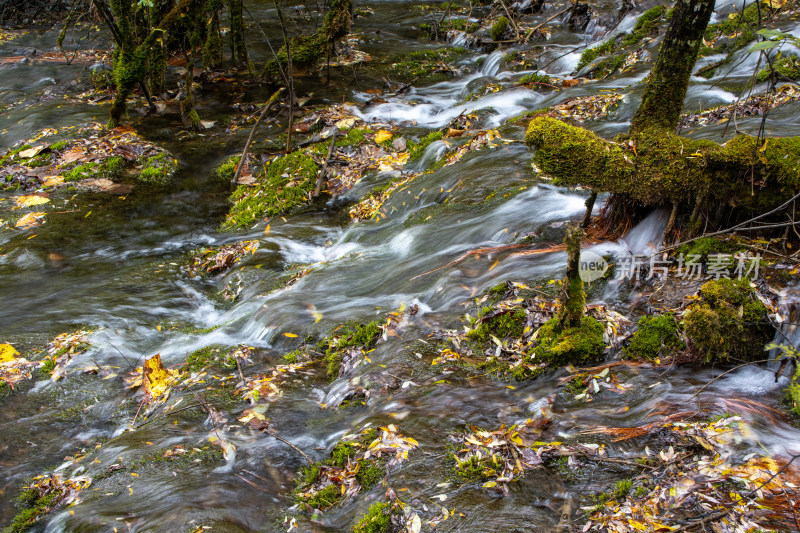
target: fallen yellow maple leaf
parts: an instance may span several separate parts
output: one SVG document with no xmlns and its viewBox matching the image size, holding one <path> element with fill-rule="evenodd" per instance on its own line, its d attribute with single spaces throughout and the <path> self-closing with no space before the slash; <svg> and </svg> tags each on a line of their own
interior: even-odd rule
<svg viewBox="0 0 800 533">
<path fill-rule="evenodd" d="M 19 354 L 15 348 L 9 344 L 0 344 L 0 363 L 10 362 L 14 360 Z"/>
<path fill-rule="evenodd" d="M 385 130 L 381 130 L 376 134 L 375 139 L 374 139 L 376 143 L 381 143 L 390 139 L 391 139 L 393 134 L 389 131 Z"/>
<path fill-rule="evenodd" d="M 24 195 L 14 198 L 16 205 L 20 207 L 29 207 L 43 204 L 51 202 L 48 197 L 40 195 L 33 194 L 35 195 Z"/>
<path fill-rule="evenodd" d="M 41 219 L 47 214 L 43 212 L 33 212 L 27 214 L 18 220 L 15 227 L 22 228 L 26 228 L 35 227 L 41 224 Z"/>
<path fill-rule="evenodd" d="M 164 368 L 161 359 L 160 354 L 156 354 L 145 361 L 143 368 L 143 381 L 146 395 L 152 399 L 158 398 L 167 391 L 174 377 L 179 372 L 176 370 L 168 370 Z"/>
</svg>

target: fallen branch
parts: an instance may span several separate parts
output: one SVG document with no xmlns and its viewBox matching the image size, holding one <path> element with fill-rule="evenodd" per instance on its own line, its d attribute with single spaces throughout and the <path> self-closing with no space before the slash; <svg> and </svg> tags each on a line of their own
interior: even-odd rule
<svg viewBox="0 0 800 533">
<path fill-rule="evenodd" d="M 285 88 L 280 88 L 273 94 L 264 106 L 257 120 L 252 129 L 243 149 L 241 157 L 235 173 L 231 181 L 231 185 L 235 186 L 241 173 L 241 170 L 246 160 L 249 148 L 255 135 L 256 131 L 264 117 L 271 107 L 276 103 Z"/>
</svg>

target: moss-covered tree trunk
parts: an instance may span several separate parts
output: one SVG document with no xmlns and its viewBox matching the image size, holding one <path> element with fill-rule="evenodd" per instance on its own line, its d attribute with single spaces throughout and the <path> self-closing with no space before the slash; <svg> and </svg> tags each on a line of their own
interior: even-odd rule
<svg viewBox="0 0 800 533">
<path fill-rule="evenodd" d="M 206 7 L 207 14 L 206 16 L 205 41 L 203 47 L 203 64 L 208 68 L 219 68 L 222 64 L 223 58 L 222 43 L 220 33 L 219 11 L 222 7 L 222 0 L 207 0 Z"/>
<path fill-rule="evenodd" d="M 678 125 L 691 74 L 699 52 L 703 36 L 714 8 L 715 0 L 677 0 L 674 7 L 670 24 L 660 48 L 653 67 L 647 79 L 642 101 L 633 118 L 629 133 L 636 133 L 652 128 L 670 131 L 674 131 Z"/>
<path fill-rule="evenodd" d="M 583 316 L 586 297 L 583 282 L 580 276 L 580 262 L 581 244 L 583 236 L 583 230 L 577 226 L 569 226 L 564 239 L 567 253 L 567 270 L 565 284 L 565 293 L 560 322 L 563 327 L 579 327 Z"/>
<path fill-rule="evenodd" d="M 230 33 L 230 40 L 233 64 L 241 68 L 248 66 L 248 57 L 244 35 L 243 10 L 243 0 L 228 0 L 231 30 Z"/>
</svg>

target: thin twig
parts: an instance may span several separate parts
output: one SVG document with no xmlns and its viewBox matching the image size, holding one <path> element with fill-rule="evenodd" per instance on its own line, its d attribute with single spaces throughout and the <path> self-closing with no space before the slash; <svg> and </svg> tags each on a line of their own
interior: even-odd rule
<svg viewBox="0 0 800 533">
<path fill-rule="evenodd" d="M 313 464 L 314 462 L 308 455 L 299 448 L 287 440 L 280 436 L 271 428 L 267 428 L 266 432 L 280 441 L 286 444 L 296 451 L 306 459 L 310 463 L 308 464 Z"/>
<path fill-rule="evenodd" d="M 257 120 L 252 129 L 243 149 L 241 157 L 235 173 L 231 181 L 231 185 L 235 186 L 241 173 L 241 170 L 245 163 L 249 148 L 255 135 L 257 129 L 265 115 L 278 99 L 285 88 L 279 88 L 270 98 L 264 106 Z"/>
<path fill-rule="evenodd" d="M 690 401 L 696 397 L 704 390 L 713 383 L 722 377 L 742 367 L 751 365 L 756 364 L 769 362 L 771 359 L 762 360 L 744 363 L 728 370 L 717 376 L 707 383 L 696 392 L 688 401 Z"/>
</svg>

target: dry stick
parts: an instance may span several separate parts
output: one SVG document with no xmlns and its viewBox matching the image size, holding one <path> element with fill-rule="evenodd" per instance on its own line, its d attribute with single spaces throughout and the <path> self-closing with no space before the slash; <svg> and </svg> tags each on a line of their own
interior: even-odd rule
<svg viewBox="0 0 800 533">
<path fill-rule="evenodd" d="M 313 464 L 314 462 L 308 455 L 299 448 L 287 440 L 280 436 L 273 430 L 267 427 L 266 432 L 277 439 L 286 444 L 303 456 L 309 463 L 309 464 Z"/>
<path fill-rule="evenodd" d="M 728 370 L 717 376 L 707 383 L 696 392 L 688 401 L 690 401 L 696 397 L 704 390 L 713 383 L 719 379 L 727 374 L 745 366 L 756 364 L 769 362 L 771 359 L 767 359 L 763 360 L 755 361 L 742 364 Z"/>
<path fill-rule="evenodd" d="M 334 151 L 338 128 L 334 127 L 331 141 L 326 159 L 318 175 L 315 188 L 313 194 L 314 198 L 318 197 L 321 191 L 322 183 L 327 176 L 330 163 Z"/>
<path fill-rule="evenodd" d="M 257 120 L 252 129 L 244 147 L 239 164 L 237 166 L 236 171 L 231 181 L 231 185 L 235 186 L 241 173 L 241 170 L 246 160 L 249 148 L 255 135 L 256 131 L 265 115 L 278 99 L 284 88 L 280 88 L 273 94 L 264 106 Z"/>
</svg>

